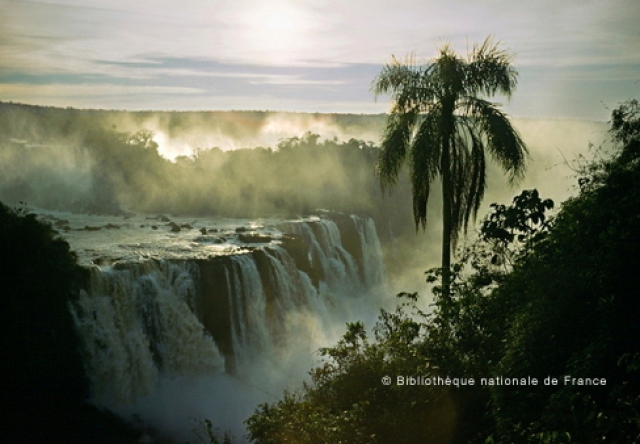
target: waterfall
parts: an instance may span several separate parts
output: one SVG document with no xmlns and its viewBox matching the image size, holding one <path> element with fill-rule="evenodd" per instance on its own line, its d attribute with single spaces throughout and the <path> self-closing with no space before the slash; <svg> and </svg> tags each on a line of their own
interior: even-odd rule
<svg viewBox="0 0 640 444">
<path fill-rule="evenodd" d="M 229 277 L 227 298 L 229 302 L 231 323 L 231 335 L 234 357 L 241 363 L 246 363 L 251 355 L 271 348 L 267 311 L 267 302 L 259 270 L 256 262 L 250 254 L 231 256 L 232 267 L 229 271 Z"/>
<path fill-rule="evenodd" d="M 222 371 L 224 360 L 210 334 L 206 332 L 191 307 L 196 294 L 193 276 L 197 271 L 190 262 L 175 263 L 160 261 L 149 261 L 143 263 L 125 264 L 121 267 L 102 270 L 96 267 L 91 269 L 90 280 L 90 293 L 83 291 L 79 300 L 72 308 L 77 328 L 83 341 L 85 357 L 84 361 L 96 398 L 106 405 L 130 402 L 147 393 L 155 386 L 159 372 L 191 374 L 207 371 Z"/>
<path fill-rule="evenodd" d="M 367 287 L 372 287 L 382 285 L 386 282 L 386 272 L 384 267 L 381 262 L 382 254 L 382 248 L 377 233 L 374 221 L 369 218 L 362 218 L 352 215 L 351 218 L 355 225 L 359 235 L 362 248 L 364 282 Z"/>
<path fill-rule="evenodd" d="M 349 292 L 361 290 L 361 281 L 358 274 L 358 268 L 355 258 L 345 250 L 342 243 L 341 234 L 337 225 L 334 221 L 325 219 L 318 219 L 313 221 L 301 222 L 291 222 L 279 224 L 284 233 L 290 233 L 301 237 L 310 247 L 309 252 L 311 267 L 317 270 L 321 277 L 323 290 Z"/>
<path fill-rule="evenodd" d="M 71 309 L 83 341 L 85 367 L 92 386 L 94 402 L 118 412 L 134 413 L 146 417 L 138 404 L 167 388 L 167 381 L 196 379 L 205 376 L 236 378 L 235 383 L 274 390 L 296 378 L 302 378 L 313 362 L 297 364 L 301 355 L 309 359 L 326 338 L 333 339 L 331 329 L 337 325 L 342 331 L 351 304 L 355 301 L 364 304 L 373 288 L 383 284 L 385 275 L 380 246 L 373 221 L 354 216 L 335 219 L 319 218 L 282 222 L 277 227 L 281 234 L 274 236 L 275 242 L 258 246 L 250 245 L 231 253 L 180 260 L 152 260 L 137 262 L 117 262 L 111 267 L 92 267 L 87 288 Z M 159 401 L 146 401 L 155 409 Z M 262 369 L 261 378 L 256 377 L 256 369 Z M 203 384 L 208 387 L 216 386 L 211 381 Z M 156 413 L 146 415 L 151 422 Z M 208 399 L 220 396 L 213 393 Z"/>
</svg>

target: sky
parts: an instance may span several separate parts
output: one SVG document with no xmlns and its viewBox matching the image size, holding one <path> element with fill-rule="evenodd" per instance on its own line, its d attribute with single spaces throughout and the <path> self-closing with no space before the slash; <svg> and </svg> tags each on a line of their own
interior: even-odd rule
<svg viewBox="0 0 640 444">
<path fill-rule="evenodd" d="M 388 97 L 375 98 L 369 86 L 393 54 L 401 58 L 411 53 L 425 63 L 437 56 L 438 50 L 447 41 L 462 55 L 490 35 L 515 55 L 514 64 L 519 73 L 517 90 L 511 99 L 494 98 L 513 117 L 567 118 L 606 121 L 617 104 L 640 93 L 640 0 L 342 0 L 0 0 L 0 100 L 61 107 L 139 110 L 271 110 L 304 112 L 379 113 L 389 111 Z"/>
</svg>

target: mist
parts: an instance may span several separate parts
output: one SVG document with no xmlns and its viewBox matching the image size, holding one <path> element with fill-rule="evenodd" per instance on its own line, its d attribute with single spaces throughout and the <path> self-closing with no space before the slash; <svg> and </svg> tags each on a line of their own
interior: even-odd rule
<svg viewBox="0 0 640 444">
<path fill-rule="evenodd" d="M 257 111 L 183 112 L 132 112 L 47 108 L 0 103 L 0 128 L 2 132 L 0 155 L 0 200 L 15 204 L 20 201 L 43 208 L 110 214 L 143 213 L 237 217 L 291 216 L 309 214 L 320 208 L 373 217 L 384 245 L 390 272 L 396 279 L 398 291 L 424 291 L 423 271 L 438 264 L 441 226 L 439 184 L 435 184 L 429 205 L 427 232 L 416 231 L 412 219 L 410 186 L 403 171 L 397 188 L 382 192 L 375 175 L 377 149 L 385 122 L 385 115 L 315 114 Z M 590 158 L 590 148 L 607 144 L 607 123 L 601 122 L 554 119 L 516 119 L 512 120 L 528 147 L 530 154 L 526 177 L 511 188 L 505 176 L 492 162 L 488 163 L 488 187 L 478 218 L 484 218 L 493 202 L 508 203 L 523 189 L 537 188 L 543 197 L 552 199 L 558 204 L 576 193 L 575 169 L 581 156 Z"/>
<path fill-rule="evenodd" d="M 611 147 L 607 123 L 603 122 L 557 119 L 515 119 L 511 122 L 521 135 L 529 151 L 528 165 L 525 176 L 521 181 L 510 186 L 506 175 L 489 158 L 487 178 L 488 186 L 475 224 L 471 220 L 466 237 L 461 235 L 458 244 L 459 249 L 473 242 L 477 235 L 476 227 L 489 212 L 491 203 L 510 204 L 515 196 L 525 189 L 538 189 L 542 198 L 551 198 L 556 206 L 553 215 L 559 208 L 561 203 L 578 192 L 577 169 L 588 160 L 593 159 L 597 150 L 602 156 Z M 426 307 L 431 300 L 424 278 L 424 272 L 428 269 L 440 266 L 442 220 L 441 215 L 441 197 L 440 184 L 436 181 L 428 207 L 428 220 L 425 232 L 421 229 L 413 234 L 406 232 L 385 250 L 387 263 L 395 280 L 394 285 L 397 290 L 417 292 L 426 297 Z"/>
<path fill-rule="evenodd" d="M 280 140 L 301 136 L 306 133 L 319 134 L 324 139 L 346 141 L 353 138 L 365 141 L 376 141 L 379 137 L 379 130 L 384 126 L 384 115 L 359 115 L 319 113 L 293 113 L 270 111 L 206 111 L 201 112 L 109 112 L 104 114 L 103 125 L 131 133 L 144 129 L 151 131 L 154 135 L 154 139 L 159 145 L 159 153 L 164 157 L 173 161 L 179 156 L 191 156 L 198 150 L 216 147 L 224 151 L 246 148 L 264 147 L 276 148 Z"/>
<path fill-rule="evenodd" d="M 335 312 L 326 316 L 304 311 L 292 313 L 285 321 L 286 341 L 257 354 L 254 362 L 244 366 L 246 374 L 187 377 L 160 377 L 156 390 L 128 405 L 114 403 L 106 406 L 126 418 L 134 415 L 177 440 L 189 439 L 184 423 L 198 427 L 198 420 L 215 417 L 217 426 L 241 436 L 243 421 L 260 402 L 272 401 L 285 389 L 295 389 L 308 370 L 319 362 L 318 348 L 334 343 L 344 334 L 345 321 L 363 320 L 368 329 L 374 325 L 378 307 L 392 307 L 396 292 L 418 292 L 425 309 L 431 301 L 423 272 L 440 264 L 441 202 L 439 184 L 435 184 L 429 205 L 427 230 L 417 230 L 413 222 L 411 192 L 405 168 L 396 187 L 382 191 L 374 171 L 385 115 L 304 114 L 260 111 L 216 112 L 126 112 L 46 108 L 0 103 L 0 200 L 14 205 L 22 202 L 44 209 L 119 216 L 136 214 L 236 218 L 293 218 L 311 214 L 321 209 L 370 217 L 375 221 L 389 277 L 389 288 L 365 302 L 335 303 Z M 542 198 L 551 198 L 558 204 L 577 193 L 575 174 L 581 160 L 593 156 L 592 147 L 609 146 L 606 122 L 515 118 L 513 122 L 531 152 L 525 179 L 513 186 L 495 165 L 489 161 L 488 187 L 478 218 L 483 219 L 493 202 L 508 204 L 523 189 L 537 188 Z M 474 240 L 475 226 L 471 224 L 467 237 L 460 237 L 459 247 Z"/>
<path fill-rule="evenodd" d="M 147 395 L 136 398 L 132 403 L 97 403 L 102 407 L 106 407 L 122 417 L 139 419 L 156 433 L 179 442 L 193 439 L 195 430 L 200 428 L 206 419 L 211 420 L 219 433 L 230 432 L 237 438 L 245 434 L 244 420 L 250 416 L 261 403 L 278 401 L 284 390 L 294 393 L 298 391 L 303 381 L 309 382 L 308 371 L 322 364 L 319 348 L 335 343 L 343 336 L 346 322 L 360 319 L 368 325 L 373 325 L 381 305 L 390 305 L 382 299 L 380 294 L 373 293 L 365 297 L 351 300 L 344 294 L 340 302 L 333 300 L 335 305 L 331 309 L 330 304 L 319 306 L 325 312 L 292 311 L 288 314 L 283 327 L 283 338 L 275 344 L 269 344 L 262 350 L 257 350 L 244 362 L 238 372 L 232 375 L 223 372 L 213 373 L 198 373 L 182 375 L 160 374 L 154 387 Z"/>
</svg>

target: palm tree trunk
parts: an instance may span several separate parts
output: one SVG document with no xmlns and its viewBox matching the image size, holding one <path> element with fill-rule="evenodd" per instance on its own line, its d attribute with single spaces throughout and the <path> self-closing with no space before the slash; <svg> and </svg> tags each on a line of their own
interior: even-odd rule
<svg viewBox="0 0 640 444">
<path fill-rule="evenodd" d="M 442 185 L 443 207 L 443 222 L 442 245 L 442 293 L 444 298 L 447 299 L 450 297 L 450 284 L 451 276 L 450 272 L 451 262 L 451 246 L 452 224 L 451 212 L 452 210 L 452 191 L 449 148 L 449 143 L 445 142 L 443 147 L 442 160 Z"/>
<path fill-rule="evenodd" d="M 451 172 L 451 141 L 454 128 L 453 114 L 455 99 L 450 97 L 447 99 L 443 100 L 442 125 L 442 149 L 441 166 L 443 207 L 442 259 L 442 295 L 445 300 L 450 299 L 451 269 L 451 249 L 452 227 L 452 204 L 453 194 Z"/>
</svg>

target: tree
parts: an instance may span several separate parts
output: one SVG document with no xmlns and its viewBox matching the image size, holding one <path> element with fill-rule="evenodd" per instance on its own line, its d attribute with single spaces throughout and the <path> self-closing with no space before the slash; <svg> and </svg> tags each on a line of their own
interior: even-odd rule
<svg viewBox="0 0 640 444">
<path fill-rule="evenodd" d="M 382 186 L 395 185 L 402 165 L 408 157 L 411 168 L 410 173 L 413 197 L 413 211 L 416 228 L 426 227 L 428 200 L 432 183 L 437 176 L 441 177 L 443 205 L 442 274 L 443 294 L 449 296 L 450 280 L 451 250 L 461 229 L 466 227 L 471 216 L 475 218 L 486 188 L 486 152 L 509 174 L 510 183 L 523 176 L 528 152 L 524 143 L 498 105 L 482 98 L 500 93 L 510 97 L 517 84 L 517 73 L 511 65 L 512 56 L 488 37 L 481 46 L 476 45 L 466 60 L 459 57 L 449 45 L 444 45 L 437 58 L 423 65 L 416 64 L 412 56 L 402 63 L 394 57 L 392 63 L 386 65 L 374 80 L 372 88 L 376 96 L 387 93 L 391 95 L 393 102 L 384 135 L 377 165 Z"/>
<path fill-rule="evenodd" d="M 640 151 L 634 149 L 640 139 L 640 114 L 633 100 L 613 111 L 610 132 L 615 143 L 612 156 L 596 155 L 593 161 L 578 170 L 579 195 L 564 201 L 545 236 L 527 244 L 510 273 L 491 294 L 506 314 L 501 321 L 494 315 L 492 324 L 502 323 L 506 327 L 500 339 L 502 346 L 501 357 L 494 359 L 493 373 L 503 375 L 570 375 L 587 378 L 597 376 L 606 379 L 606 386 L 569 383 L 548 386 L 492 387 L 489 406 L 496 421 L 495 442 L 640 442 L 640 305 L 640 259 L 640 233 L 637 228 L 640 220 Z"/>
<path fill-rule="evenodd" d="M 40 221 L 23 206 L 13 209 L 0 202 L 0 393 L 12 406 L 1 416 L 0 425 L 3 442 L 58 442 L 129 443 L 138 442 L 139 433 L 113 414 L 85 403 L 90 388 L 85 377 L 80 351 L 80 342 L 68 304 L 77 298 L 80 289 L 88 281 L 88 271 L 77 264 L 75 255 L 66 241 L 60 237 L 51 225 Z"/>
</svg>

